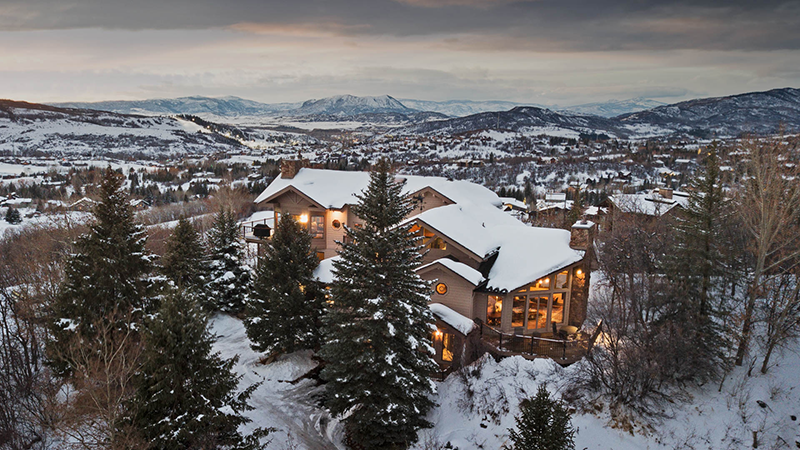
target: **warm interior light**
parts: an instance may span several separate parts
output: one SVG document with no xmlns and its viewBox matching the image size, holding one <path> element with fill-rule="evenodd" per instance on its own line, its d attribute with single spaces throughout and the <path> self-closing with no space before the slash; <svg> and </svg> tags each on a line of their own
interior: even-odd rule
<svg viewBox="0 0 800 450">
<path fill-rule="evenodd" d="M 309 217 L 307 214 L 301 214 L 299 218 L 299 222 L 303 224 L 304 224 L 308 223 Z"/>
<path fill-rule="evenodd" d="M 443 333 L 439 330 L 437 329 L 434 333 L 435 338 L 438 339 L 442 337 Z"/>
<path fill-rule="evenodd" d="M 583 272 L 582 271 L 579 267 L 576 272 L 576 273 L 578 276 L 582 275 Z"/>
</svg>

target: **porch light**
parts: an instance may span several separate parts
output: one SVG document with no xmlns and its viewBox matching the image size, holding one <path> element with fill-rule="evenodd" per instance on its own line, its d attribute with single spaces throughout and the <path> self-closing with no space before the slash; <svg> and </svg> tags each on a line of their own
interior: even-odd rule
<svg viewBox="0 0 800 450">
<path fill-rule="evenodd" d="M 437 329 L 434 333 L 435 340 L 436 339 L 440 339 L 442 337 L 443 333 L 439 330 Z"/>
<path fill-rule="evenodd" d="M 299 222 L 303 224 L 309 223 L 308 222 L 309 218 L 308 214 L 301 214 L 299 218 Z"/>
<path fill-rule="evenodd" d="M 583 274 L 582 269 L 578 268 L 576 271 L 576 275 L 579 276 L 581 276 Z"/>
</svg>

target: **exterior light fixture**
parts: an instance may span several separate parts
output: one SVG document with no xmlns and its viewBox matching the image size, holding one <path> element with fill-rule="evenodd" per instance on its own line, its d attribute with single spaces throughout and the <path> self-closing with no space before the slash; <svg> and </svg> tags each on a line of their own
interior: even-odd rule
<svg viewBox="0 0 800 450">
<path fill-rule="evenodd" d="M 299 217 L 299 222 L 303 224 L 309 223 L 308 222 L 309 218 L 308 214 L 301 214 Z"/>
</svg>

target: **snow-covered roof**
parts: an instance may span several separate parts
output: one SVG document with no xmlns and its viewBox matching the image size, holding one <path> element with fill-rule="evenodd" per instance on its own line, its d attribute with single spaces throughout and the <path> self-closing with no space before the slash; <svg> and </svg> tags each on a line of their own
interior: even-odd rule
<svg viewBox="0 0 800 450">
<path fill-rule="evenodd" d="M 448 258 L 442 258 L 418 268 L 417 271 L 420 271 L 426 268 L 439 264 L 446 267 L 472 284 L 472 285 L 477 286 L 483 281 L 483 277 L 480 272 L 467 265 Z"/>
<path fill-rule="evenodd" d="M 671 199 L 667 199 L 656 193 L 642 193 L 638 194 L 618 194 L 610 196 L 609 199 L 613 204 L 623 212 L 628 213 L 636 213 L 659 217 L 665 214 L 677 206 L 684 206 L 688 198 L 681 196 L 675 196 Z"/>
<path fill-rule="evenodd" d="M 444 305 L 439 303 L 432 303 L 428 305 L 432 312 L 436 317 L 466 336 L 477 326 L 474 321 L 473 321 Z"/>
<path fill-rule="evenodd" d="M 573 249 L 569 245 L 571 235 L 569 231 L 560 229 L 532 227 L 499 227 L 492 231 L 496 236 L 496 243 L 500 246 L 497 257 L 489 272 L 486 288 L 493 289 L 505 289 L 510 291 L 577 262 L 582 261 L 585 252 Z"/>
<path fill-rule="evenodd" d="M 320 282 L 326 284 L 330 284 L 334 282 L 335 278 L 333 271 L 333 262 L 339 259 L 339 256 L 333 256 L 335 257 L 328 258 L 321 261 L 313 273 L 313 277 Z"/>
<path fill-rule="evenodd" d="M 464 205 L 450 205 L 429 210 L 408 220 L 419 220 L 482 258 L 497 251 L 497 257 L 488 274 L 487 288 L 512 290 L 581 260 L 585 252 L 570 248 L 570 231 L 548 228 L 530 227 L 498 209 L 466 204 Z"/>
<path fill-rule="evenodd" d="M 501 202 L 502 200 L 503 205 L 511 205 L 512 207 L 524 210 L 527 210 L 527 204 L 524 202 L 512 197 L 500 197 Z"/>
<path fill-rule="evenodd" d="M 357 202 L 356 196 L 368 187 L 370 176 L 368 172 L 341 171 L 305 168 L 301 168 L 293 178 L 285 179 L 281 176 L 277 178 L 256 198 L 255 202 L 260 203 L 268 200 L 291 186 L 326 208 L 340 209 L 348 204 L 353 204 Z M 480 185 L 466 181 L 456 180 L 450 180 L 440 177 L 431 177 L 408 175 L 397 175 L 396 179 L 404 179 L 406 183 L 404 188 L 405 194 L 412 194 L 425 188 L 430 187 L 456 203 L 472 202 L 490 204 L 498 207 L 501 203 L 498 196 L 492 191 Z"/>
<path fill-rule="evenodd" d="M 525 224 L 496 208 L 465 203 L 443 206 L 429 210 L 407 220 L 418 220 L 439 232 L 454 241 L 481 258 L 497 248 L 497 244 L 494 237 L 493 228 L 500 226 L 528 228 Z"/>
</svg>

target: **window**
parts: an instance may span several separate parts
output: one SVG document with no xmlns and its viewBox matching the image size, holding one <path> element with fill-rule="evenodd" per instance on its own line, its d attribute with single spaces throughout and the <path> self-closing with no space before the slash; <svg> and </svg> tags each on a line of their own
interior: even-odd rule
<svg viewBox="0 0 800 450">
<path fill-rule="evenodd" d="M 568 283 L 568 279 L 569 279 L 567 270 L 557 273 L 556 278 L 555 289 L 567 289 L 569 288 Z"/>
<path fill-rule="evenodd" d="M 550 279 L 551 278 L 548 277 L 537 280 L 530 288 L 531 291 L 549 290 L 550 288 Z"/>
<path fill-rule="evenodd" d="M 512 313 L 512 327 L 523 327 L 524 325 L 525 312 L 526 300 L 526 296 L 514 296 L 513 300 Z"/>
<path fill-rule="evenodd" d="M 338 220 L 333 220 L 332 222 L 332 226 L 333 228 L 338 230 L 341 226 L 341 222 Z"/>
<path fill-rule="evenodd" d="M 454 340 L 454 334 L 444 333 L 442 340 L 442 360 L 448 362 L 453 362 Z"/>
<path fill-rule="evenodd" d="M 547 322 L 547 309 L 548 297 L 533 297 L 529 297 L 527 329 L 542 329 L 546 328 Z"/>
<path fill-rule="evenodd" d="M 444 295 L 447 293 L 448 289 L 446 284 L 442 283 L 438 283 L 435 288 L 437 294 Z"/>
<path fill-rule="evenodd" d="M 551 321 L 560 324 L 564 323 L 564 293 L 554 293 L 552 297 Z"/>
<path fill-rule="evenodd" d="M 487 308 L 486 323 L 491 326 L 501 326 L 502 305 L 502 301 L 503 297 L 499 296 L 489 295 L 488 298 Z"/>
<path fill-rule="evenodd" d="M 309 224 L 309 232 L 314 239 L 319 239 L 324 237 L 324 216 L 320 215 L 312 215 Z"/>
<path fill-rule="evenodd" d="M 446 250 L 447 246 L 445 241 L 439 237 L 437 237 L 432 241 L 431 246 L 432 249 Z"/>
</svg>

